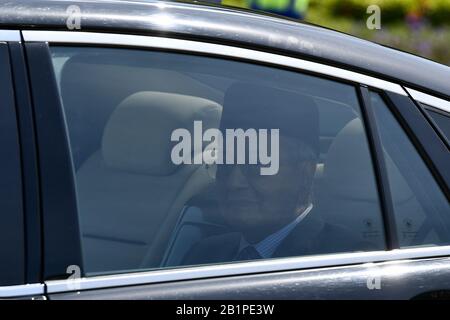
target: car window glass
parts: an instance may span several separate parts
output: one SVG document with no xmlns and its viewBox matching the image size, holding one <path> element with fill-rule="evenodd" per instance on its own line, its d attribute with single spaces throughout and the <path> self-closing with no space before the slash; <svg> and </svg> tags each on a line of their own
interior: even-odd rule
<svg viewBox="0 0 450 320">
<path fill-rule="evenodd" d="M 432 107 L 422 104 L 424 108 L 428 113 L 441 132 L 442 132 L 446 139 L 450 142 L 450 113 L 436 109 Z"/>
<path fill-rule="evenodd" d="M 394 211 L 400 247 L 450 244 L 450 205 L 415 148 L 379 94 L 373 92 L 370 97 L 378 125 L 386 162 L 390 188 L 392 194 Z"/>
<path fill-rule="evenodd" d="M 185 54 L 112 48 L 64 47 L 56 46 L 51 48 L 66 119 L 74 168 L 85 270 L 88 275 L 111 272 L 320 254 L 377 250 L 385 248 L 379 201 L 371 159 L 355 88 L 351 85 L 300 73 L 247 63 Z"/>
</svg>

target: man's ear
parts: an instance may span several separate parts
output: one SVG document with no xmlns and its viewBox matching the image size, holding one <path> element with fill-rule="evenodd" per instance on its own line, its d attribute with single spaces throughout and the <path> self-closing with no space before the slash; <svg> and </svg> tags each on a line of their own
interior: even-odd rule
<svg viewBox="0 0 450 320">
<path fill-rule="evenodd" d="M 316 170 L 316 166 L 317 162 L 315 161 L 308 161 L 304 166 L 305 173 L 308 174 L 312 177 L 314 176 Z"/>
<path fill-rule="evenodd" d="M 317 163 L 317 161 L 310 161 L 309 166 L 310 169 L 313 174 L 315 174 Z"/>
<path fill-rule="evenodd" d="M 308 187 L 308 189 L 313 182 L 315 174 L 316 168 L 316 161 L 308 161 L 306 162 L 301 162 L 299 163 L 301 172 L 302 180 L 303 187 Z"/>
<path fill-rule="evenodd" d="M 304 162 L 300 165 L 302 166 L 301 171 L 302 178 L 300 183 L 301 183 L 300 189 L 299 200 L 299 205 L 305 205 L 310 203 L 312 199 L 313 185 L 314 178 L 316 167 L 316 160 Z"/>
</svg>

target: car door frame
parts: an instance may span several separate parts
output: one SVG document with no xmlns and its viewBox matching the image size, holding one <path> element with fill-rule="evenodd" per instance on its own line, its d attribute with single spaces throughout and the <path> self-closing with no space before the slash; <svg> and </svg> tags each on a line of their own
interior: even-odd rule
<svg viewBox="0 0 450 320">
<path fill-rule="evenodd" d="M 424 269 L 439 263 L 450 267 L 450 246 L 399 249 L 395 231 L 395 219 L 392 213 L 390 194 L 382 158 L 378 156 L 381 147 L 376 130 L 367 97 L 368 89 L 380 91 L 389 101 L 389 107 L 408 134 L 447 197 L 450 180 L 448 170 L 443 163 L 445 159 L 439 136 L 425 119 L 401 85 L 372 76 L 316 62 L 248 48 L 177 38 L 71 31 L 47 31 L 27 30 L 22 32 L 24 39 L 32 91 L 38 147 L 42 210 L 43 242 L 44 254 L 43 273 L 49 298 L 102 297 L 150 297 L 152 292 L 158 297 L 176 297 L 187 290 L 194 296 L 209 297 L 215 285 L 197 293 L 191 291 L 192 284 L 210 283 L 211 278 L 227 282 L 232 286 L 245 281 L 267 277 L 265 284 L 267 288 L 296 274 L 311 278 L 314 272 L 324 272 L 324 277 L 312 280 L 319 289 L 321 280 L 331 285 L 327 277 L 336 279 L 336 275 L 359 274 L 366 280 L 374 275 L 373 268 L 382 268 L 387 265 L 387 271 L 378 271 L 374 273 L 388 278 L 392 265 L 405 271 L 404 275 L 415 274 L 416 266 L 425 264 Z M 81 269 L 80 279 L 67 281 L 69 266 L 83 266 L 80 244 L 73 171 L 63 112 L 51 61 L 49 43 L 87 46 L 122 47 L 181 52 L 197 55 L 203 55 L 273 66 L 353 84 L 358 91 L 365 122 L 369 124 L 367 132 L 376 173 L 387 236 L 387 251 L 335 254 L 319 256 L 283 258 L 261 261 L 241 262 L 222 265 L 202 266 L 166 270 L 146 271 L 103 276 L 85 277 Z M 374 297 L 360 292 L 375 292 L 367 288 L 367 281 L 361 286 L 356 275 L 353 281 L 339 281 L 345 293 L 352 285 L 364 291 L 354 290 L 352 297 Z M 226 298 L 236 297 L 235 290 L 224 290 L 231 287 L 224 284 L 220 289 L 217 285 L 217 297 Z M 417 292 L 413 286 L 406 286 L 403 295 L 398 294 L 398 298 L 411 298 L 426 291 Z M 273 298 L 282 297 L 296 282 L 288 281 L 289 285 L 271 292 Z M 168 282 L 178 288 L 173 295 L 165 295 L 161 288 L 169 286 Z M 442 289 L 443 281 L 436 278 L 432 292 Z M 258 298 L 260 290 L 245 295 L 240 298 Z M 312 290 L 309 297 L 321 297 L 320 293 Z M 442 271 L 441 276 L 450 279 L 450 273 Z M 411 282 L 418 278 L 416 273 Z M 394 297 L 388 294 L 383 297 Z"/>
<path fill-rule="evenodd" d="M 8 136 L 9 145 L 5 154 L 6 160 L 2 164 L 2 170 L 9 170 L 1 175 L 4 178 L 9 175 L 12 177 L 4 180 L 10 182 L 8 193 L 4 190 L 1 209 L 5 210 L 5 202 L 10 203 L 4 215 L 16 213 L 11 219 L 15 220 L 14 224 L 8 223 L 10 233 L 16 238 L 10 237 L 9 241 L 2 243 L 16 249 L 7 256 L 11 259 L 16 258 L 18 265 L 14 267 L 23 274 L 19 284 L 0 286 L 0 299 L 44 299 L 44 286 L 40 272 L 41 254 L 40 213 L 39 206 L 38 173 L 36 169 L 37 156 L 35 152 L 33 122 L 30 94 L 28 86 L 28 78 L 20 31 L 16 30 L 0 30 L 1 62 L 2 60 L 1 81 L 2 99 L 6 103 L 2 105 L 2 130 L 8 130 L 8 134 L 2 133 L 2 137 Z M 15 229 L 18 223 L 20 231 Z"/>
</svg>

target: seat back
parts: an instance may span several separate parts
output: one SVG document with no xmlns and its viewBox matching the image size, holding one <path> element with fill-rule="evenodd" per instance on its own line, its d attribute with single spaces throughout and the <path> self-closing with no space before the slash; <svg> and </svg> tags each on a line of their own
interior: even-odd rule
<svg viewBox="0 0 450 320">
<path fill-rule="evenodd" d="M 100 56 L 96 49 L 90 52 L 86 50 L 70 58 L 63 64 L 60 79 L 60 86 L 71 143 L 71 148 L 74 165 L 76 170 L 96 151 L 100 148 L 103 131 L 112 112 L 125 98 L 137 92 L 146 91 L 165 92 L 202 97 L 222 104 L 223 94 L 217 90 L 202 83 L 180 72 L 158 68 L 158 63 L 151 61 L 152 57 L 144 54 L 137 56 L 137 61 L 130 61 L 127 50 L 120 54 L 118 52 L 110 53 L 105 48 Z"/>
<path fill-rule="evenodd" d="M 363 126 L 360 119 L 353 119 L 338 134 L 331 145 L 324 166 L 323 179 L 318 187 L 317 202 L 316 206 L 325 220 L 331 223 L 342 225 L 354 231 L 360 236 L 360 240 L 371 244 L 374 249 L 384 249 L 384 234 L 380 203 L 372 162 Z M 389 178 L 399 192 L 395 199 L 405 211 L 410 207 L 413 195 L 406 182 L 389 156 L 385 154 L 386 164 L 394 174 Z"/>
<path fill-rule="evenodd" d="M 171 150 L 175 143 L 171 141 L 171 134 L 175 129 L 185 128 L 193 135 L 193 123 L 197 120 L 202 121 L 204 130 L 218 126 L 222 107 L 211 100 L 185 95 L 159 92 L 138 92 L 123 100 L 109 118 L 102 135 L 101 148 L 85 161 L 76 174 L 77 191 L 84 255 L 85 268 L 91 272 L 113 270 L 128 270 L 140 267 L 145 256 L 152 250 L 154 256 L 148 266 L 158 265 L 179 215 L 186 201 L 210 183 L 211 179 L 204 171 L 204 165 L 175 165 L 171 160 Z M 163 247 L 158 249 L 155 243 Z"/>
</svg>

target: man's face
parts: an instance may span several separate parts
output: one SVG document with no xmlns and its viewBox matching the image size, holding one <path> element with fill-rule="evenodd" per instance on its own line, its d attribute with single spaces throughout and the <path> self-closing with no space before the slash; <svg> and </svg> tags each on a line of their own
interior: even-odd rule
<svg viewBox="0 0 450 320">
<path fill-rule="evenodd" d="M 305 192 L 310 193 L 311 181 L 315 168 L 315 161 L 300 158 L 300 145 L 295 138 L 280 135 L 279 144 L 279 172 L 274 175 L 260 175 L 260 165 L 250 165 L 246 164 L 236 165 L 218 165 L 217 180 L 220 192 L 220 201 L 222 213 L 228 224 L 235 229 L 244 233 L 248 241 L 258 241 L 290 222 L 299 214 L 298 209 L 305 203 L 299 203 L 301 199 L 305 197 Z"/>
</svg>

